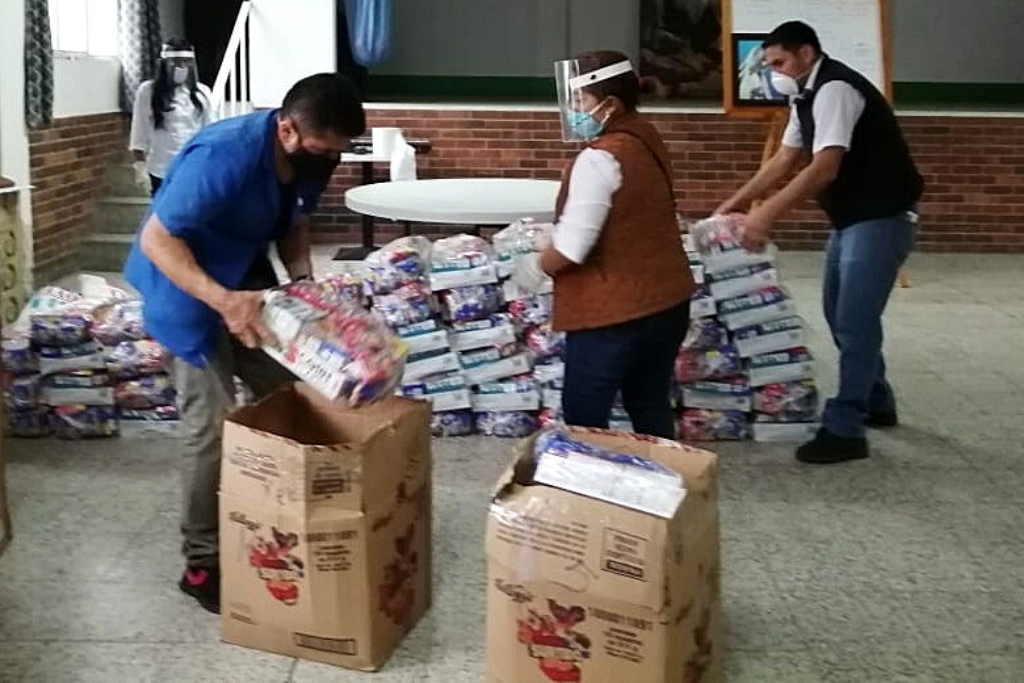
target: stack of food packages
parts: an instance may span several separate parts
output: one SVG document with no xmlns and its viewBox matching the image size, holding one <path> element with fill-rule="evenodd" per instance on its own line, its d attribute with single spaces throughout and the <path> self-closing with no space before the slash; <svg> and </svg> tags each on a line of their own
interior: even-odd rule
<svg viewBox="0 0 1024 683">
<path fill-rule="evenodd" d="M 25 437 L 51 435 L 71 439 L 116 436 L 120 431 L 120 418 L 127 424 L 177 425 L 173 385 L 167 373 L 166 358 L 160 346 L 145 338 L 140 302 L 98 278 L 83 277 L 82 293 L 46 286 L 33 296 L 3 344 L 7 434 Z"/>
<path fill-rule="evenodd" d="M 681 432 L 683 440 L 734 440 L 752 437 L 759 441 L 795 441 L 814 435 L 818 404 L 813 358 L 805 345 L 807 332 L 790 296 L 781 284 L 776 266 L 777 250 L 772 244 L 759 252 L 747 252 L 741 245 L 741 224 L 736 216 L 716 216 L 693 224 L 685 242 L 700 288 L 691 303 L 691 327 L 677 359 L 676 377 L 680 384 L 682 405 Z"/>
</svg>

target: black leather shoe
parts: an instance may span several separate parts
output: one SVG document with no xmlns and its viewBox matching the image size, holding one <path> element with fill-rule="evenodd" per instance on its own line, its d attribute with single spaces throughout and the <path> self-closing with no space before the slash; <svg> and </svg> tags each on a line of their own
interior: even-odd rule
<svg viewBox="0 0 1024 683">
<path fill-rule="evenodd" d="M 881 429 L 896 427 L 899 423 L 897 413 L 894 411 L 890 412 L 874 412 L 870 413 L 865 417 L 864 422 L 865 426 Z"/>
<path fill-rule="evenodd" d="M 801 462 L 811 464 L 832 464 L 861 459 L 868 457 L 868 446 L 865 438 L 851 438 L 838 436 L 821 427 L 813 440 L 799 447 L 796 451 L 796 459 Z"/>
</svg>

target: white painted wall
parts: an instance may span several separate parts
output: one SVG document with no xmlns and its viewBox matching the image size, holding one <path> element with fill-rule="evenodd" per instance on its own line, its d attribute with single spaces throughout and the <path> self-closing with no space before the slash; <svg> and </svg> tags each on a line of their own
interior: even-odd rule
<svg viewBox="0 0 1024 683">
<path fill-rule="evenodd" d="M 24 121 L 24 0 L 1 0 L 0 5 L 0 173 L 13 179 L 20 184 L 30 183 L 29 141 Z M 31 199 L 31 192 L 21 192 L 20 215 L 28 239 L 22 239 L 27 289 L 31 289 L 31 276 L 33 261 Z"/>
<path fill-rule="evenodd" d="M 318 72 L 335 71 L 337 67 L 336 42 L 336 15 L 335 0 L 253 0 L 250 18 L 250 50 L 252 101 L 256 107 L 279 107 L 289 88 L 300 79 Z"/>
</svg>

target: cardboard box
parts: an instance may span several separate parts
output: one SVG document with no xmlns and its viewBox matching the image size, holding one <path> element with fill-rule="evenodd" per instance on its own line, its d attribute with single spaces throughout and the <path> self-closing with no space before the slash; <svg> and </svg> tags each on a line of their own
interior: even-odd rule
<svg viewBox="0 0 1024 683">
<path fill-rule="evenodd" d="M 222 636 L 226 642 L 364 671 L 378 669 L 429 607 L 431 583 L 431 499 L 430 404 L 398 397 L 354 410 L 326 400 L 305 384 L 294 384 L 230 415 L 225 424 L 220 501 L 220 561 L 222 573 Z"/>
<path fill-rule="evenodd" d="M 548 683 L 555 681 L 674 683 L 720 681 L 720 639 L 719 530 L 715 455 L 676 443 L 618 433 L 571 429 L 574 436 L 608 449 L 648 457 L 682 474 L 687 493 L 672 517 L 666 519 L 544 485 L 522 485 L 533 480 L 532 439 L 521 444 L 517 458 L 496 487 L 490 510 L 486 540 L 488 564 L 488 603 L 487 630 L 489 683 Z"/>
</svg>

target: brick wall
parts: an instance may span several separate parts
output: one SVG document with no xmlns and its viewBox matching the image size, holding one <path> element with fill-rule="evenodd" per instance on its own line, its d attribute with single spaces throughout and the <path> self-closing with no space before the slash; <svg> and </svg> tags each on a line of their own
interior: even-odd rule
<svg viewBox="0 0 1024 683">
<path fill-rule="evenodd" d="M 1024 252 L 1024 118 L 904 117 L 900 120 L 928 186 L 921 206 L 922 222 L 918 248 L 933 251 Z M 380 110 L 370 112 L 370 125 L 402 127 L 410 137 L 424 137 L 433 143 L 432 153 L 418 157 L 419 177 L 491 176 L 557 178 L 576 149 L 562 142 L 556 115 L 548 112 L 507 112 Z M 683 212 L 690 217 L 703 217 L 755 173 L 760 162 L 766 124 L 728 120 L 720 114 L 651 114 L 650 119 L 663 132 L 672 154 L 676 188 Z M 358 223 L 343 207 L 343 191 L 359 181 L 359 165 L 343 165 L 323 201 L 316 222 L 319 241 L 358 242 Z M 825 217 L 810 203 L 777 226 L 776 238 L 785 249 L 819 249 L 825 238 Z M 378 227 L 382 239 L 397 234 L 397 228 Z M 386 177 L 387 168 L 379 167 L 376 173 Z"/>
<path fill-rule="evenodd" d="M 30 132 L 31 183 L 35 186 L 32 195 L 34 254 L 34 274 L 37 282 L 45 282 L 76 269 L 74 259 L 77 246 L 92 229 L 92 217 L 95 200 L 104 193 L 105 171 L 123 157 L 127 142 L 128 119 L 120 113 L 106 114 L 58 119 L 50 127 Z"/>
</svg>

